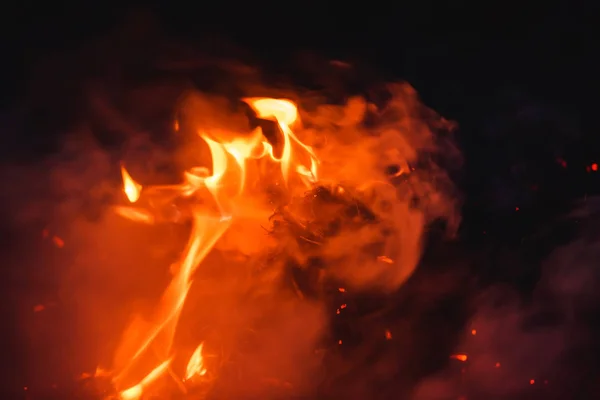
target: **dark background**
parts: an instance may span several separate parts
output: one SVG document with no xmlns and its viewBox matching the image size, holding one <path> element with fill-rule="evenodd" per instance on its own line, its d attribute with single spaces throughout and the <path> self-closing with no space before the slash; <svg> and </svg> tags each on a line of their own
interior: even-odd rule
<svg viewBox="0 0 600 400">
<path fill-rule="evenodd" d="M 586 192 L 589 176 L 580 173 L 594 161 L 596 144 L 595 126 L 596 94 L 598 87 L 594 20 L 599 14 L 594 2 L 549 2 L 543 5 L 496 2 L 482 5 L 466 2 L 427 2 L 411 4 L 338 4 L 261 2 L 260 6 L 245 2 L 238 4 L 156 4 L 142 7 L 105 4 L 92 6 L 67 5 L 60 7 L 34 3 L 7 6 L 2 14 L 3 41 L 2 105 L 7 109 L 23 96 L 33 70 L 43 60 L 54 55 L 68 53 L 105 34 L 113 27 L 127 20 L 155 19 L 170 37 L 196 41 L 217 54 L 221 51 L 219 38 L 228 38 L 262 65 L 285 65 L 295 53 L 307 50 L 335 59 L 367 61 L 383 77 L 409 80 L 429 106 L 460 124 L 460 140 L 467 163 L 465 184 L 479 194 L 493 184 L 486 174 L 504 175 L 502 181 L 515 181 L 508 169 L 524 160 L 535 160 L 539 170 L 531 180 L 546 179 L 550 182 L 506 182 L 507 186 L 534 186 L 543 192 L 553 185 L 560 187 L 559 197 Z M 557 158 L 567 161 L 573 177 L 556 176 Z M 540 195 L 547 203 L 557 196 Z M 504 204 L 511 209 L 517 204 Z"/>
<path fill-rule="evenodd" d="M 459 123 L 457 138 L 465 161 L 456 178 L 465 198 L 460 239 L 465 253 L 482 254 L 481 248 L 491 249 L 482 258 L 504 251 L 512 251 L 527 259 L 529 268 L 495 270 L 492 264 L 482 275 L 484 281 L 509 281 L 525 292 L 535 285 L 540 273 L 537 262 L 553 247 L 568 240 L 571 232 L 551 222 L 571 209 L 575 201 L 598 193 L 600 177 L 588 168 L 600 159 L 597 116 L 599 86 L 595 21 L 600 15 L 594 2 L 549 2 L 536 4 L 500 2 L 424 2 L 341 3 L 281 2 L 198 4 L 189 3 L 143 6 L 22 3 L 3 6 L 0 19 L 2 64 L 0 110 L 4 122 L 29 94 L 29 82 L 37 66 L 47 58 L 75 51 L 125 21 L 154 21 L 174 40 L 196 41 L 218 55 L 222 37 L 234 42 L 254 61 L 278 71 L 300 51 L 316 52 L 327 58 L 366 62 L 384 78 L 408 80 L 417 90 L 426 104 L 446 117 Z M 6 141 L 2 153 L 6 164 L 38 140 L 40 133 L 24 131 Z M 550 225 L 548 232 L 523 247 L 523 239 Z M 5 367 L 13 371 L 15 356 L 5 358 Z M 36 147 L 35 154 L 50 153 L 53 147 Z"/>
</svg>

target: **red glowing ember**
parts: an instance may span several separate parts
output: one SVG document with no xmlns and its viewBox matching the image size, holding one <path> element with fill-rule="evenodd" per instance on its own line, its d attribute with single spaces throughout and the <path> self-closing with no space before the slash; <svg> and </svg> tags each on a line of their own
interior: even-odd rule
<svg viewBox="0 0 600 400">
<path fill-rule="evenodd" d="M 457 354 L 455 355 L 451 355 L 450 357 L 459 361 L 461 361 L 463 362 L 467 361 L 468 357 L 466 354 Z"/>
</svg>

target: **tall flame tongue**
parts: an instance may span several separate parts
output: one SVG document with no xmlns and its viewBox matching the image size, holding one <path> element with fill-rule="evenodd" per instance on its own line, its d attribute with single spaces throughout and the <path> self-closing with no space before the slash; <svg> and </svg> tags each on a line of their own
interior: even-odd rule
<svg viewBox="0 0 600 400">
<path fill-rule="evenodd" d="M 283 181 L 289 185 L 289 174 L 292 169 L 307 186 L 316 181 L 318 160 L 312 149 L 301 142 L 289 127 L 297 121 L 298 112 L 295 104 L 289 100 L 265 98 L 251 98 L 243 100 L 257 113 L 259 118 L 276 120 L 283 137 L 283 149 L 280 158 L 275 157 L 272 147 L 259 128 L 251 136 L 224 142 L 215 141 L 208 133 L 199 133 L 209 147 L 212 157 L 212 174 L 204 167 L 194 167 L 184 173 L 184 182 L 176 185 L 143 188 L 145 195 L 160 203 L 180 197 L 203 199 L 191 207 L 192 227 L 189 239 L 181 258 L 176 265 L 174 276 L 164 292 L 155 312 L 149 321 L 135 319 L 125 332 L 115 358 L 115 375 L 113 380 L 117 388 L 121 389 L 131 381 L 133 368 L 149 371 L 147 375 L 136 384 L 121 391 L 120 398 L 130 400 L 139 399 L 150 384 L 167 372 L 174 377 L 170 364 L 173 357 L 173 340 L 183 306 L 191 285 L 194 272 L 231 224 L 237 207 L 245 198 L 244 188 L 247 177 L 246 162 L 268 156 L 272 161 L 280 164 Z M 204 375 L 207 371 L 203 363 L 202 342 L 193 354 L 188 364 L 185 379 Z M 133 180 L 123 165 L 121 169 L 125 193 L 130 203 L 136 203 L 142 194 L 142 186 Z M 118 213 L 135 221 L 150 223 L 155 221 L 151 211 L 128 207 L 118 207 Z M 216 216 L 206 205 L 206 199 L 211 199 L 219 212 Z M 157 359 L 154 365 L 146 365 L 148 359 L 147 354 Z M 310 165 L 306 166 L 299 162 L 300 158 L 310 160 Z M 303 157 L 295 157 L 296 152 L 304 153 Z M 183 379 L 177 378 L 180 385 Z"/>
</svg>

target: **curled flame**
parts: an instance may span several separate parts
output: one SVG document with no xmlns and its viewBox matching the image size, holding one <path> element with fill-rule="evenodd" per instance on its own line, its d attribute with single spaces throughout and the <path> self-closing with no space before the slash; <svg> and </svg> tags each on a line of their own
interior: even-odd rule
<svg viewBox="0 0 600 400">
<path fill-rule="evenodd" d="M 168 369 L 173 353 L 173 339 L 184 303 L 191 286 L 194 272 L 216 243 L 230 226 L 238 205 L 244 201 L 244 190 L 248 172 L 246 165 L 249 161 L 269 157 L 271 161 L 280 164 L 282 178 L 288 186 L 291 171 L 295 172 L 304 185 L 308 186 L 317 180 L 317 168 L 319 161 L 312 149 L 300 141 L 290 127 L 298 120 L 298 111 L 295 104 L 289 100 L 265 98 L 249 98 L 244 101 L 261 117 L 276 120 L 283 137 L 283 149 L 280 158 L 274 156 L 273 149 L 259 128 L 249 136 L 228 141 L 218 141 L 208 132 L 198 133 L 208 146 L 212 157 L 212 173 L 205 167 L 194 167 L 185 172 L 183 183 L 176 185 L 148 187 L 144 191 L 146 197 L 160 197 L 160 203 L 180 197 L 198 196 L 205 200 L 212 200 L 219 212 L 216 216 L 203 202 L 194 202 L 190 209 L 193 224 L 187 245 L 175 268 L 172 280 L 166 289 L 150 321 L 136 320 L 126 332 L 118 351 L 121 361 L 120 365 L 116 365 L 115 386 L 122 386 L 133 366 L 140 362 L 142 355 L 150 352 L 162 359 L 142 381 L 121 392 L 121 398 L 126 400 L 137 399 L 142 396 L 145 387 Z M 187 366 L 185 380 L 206 374 L 202 353 L 204 343 L 201 343 L 193 354 Z M 136 203 L 142 194 L 142 186 L 134 181 L 124 167 L 122 167 L 123 189 L 131 204 Z M 152 211 L 120 206 L 117 210 L 119 214 L 135 221 L 154 223 L 156 219 Z"/>
<path fill-rule="evenodd" d="M 280 158 L 276 158 L 273 153 L 273 148 L 267 141 L 263 141 L 264 150 L 263 154 L 268 154 L 272 160 L 280 163 L 284 181 L 287 184 L 292 161 L 292 155 L 293 147 L 297 146 L 310 156 L 310 167 L 300 164 L 296 166 L 296 172 L 300 174 L 311 183 L 317 181 L 317 167 L 319 161 L 311 147 L 304 144 L 296 137 L 290 127 L 297 120 L 298 114 L 297 109 L 294 103 L 288 100 L 263 98 L 248 98 L 244 100 L 257 114 L 260 118 L 269 119 L 274 119 L 277 123 L 282 132 L 284 140 L 283 152 Z"/>
</svg>

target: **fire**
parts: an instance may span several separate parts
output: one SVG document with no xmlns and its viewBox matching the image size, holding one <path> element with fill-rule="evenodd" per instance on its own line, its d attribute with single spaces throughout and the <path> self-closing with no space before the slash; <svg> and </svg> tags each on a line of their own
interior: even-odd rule
<svg viewBox="0 0 600 400">
<path fill-rule="evenodd" d="M 263 158 L 280 165 L 281 178 L 286 185 L 290 185 L 291 173 L 295 174 L 306 188 L 317 181 L 319 160 L 311 147 L 302 143 L 292 130 L 292 126 L 298 122 L 298 111 L 296 105 L 289 100 L 266 98 L 249 98 L 244 100 L 256 113 L 259 118 L 274 120 L 279 126 L 283 140 L 283 150 L 279 157 L 274 156 L 273 148 L 259 128 L 247 137 L 238 137 L 232 140 L 218 140 L 213 132 L 199 132 L 200 136 L 208 146 L 212 157 L 212 172 L 204 167 L 195 167 L 185 171 L 183 182 L 176 185 L 148 187 L 142 191 L 142 186 L 133 179 L 125 168 L 121 166 L 124 192 L 132 206 L 143 196 L 148 198 L 148 204 L 165 203 L 179 197 L 200 200 L 191 202 L 190 210 L 193 224 L 187 245 L 179 261 L 173 269 L 174 273 L 152 317 L 148 321 L 134 320 L 125 333 L 117 353 L 113 381 L 123 400 L 139 399 L 148 385 L 167 372 L 172 378 L 171 361 L 174 357 L 173 340 L 181 312 L 192 284 L 194 273 L 206 256 L 231 225 L 247 196 L 245 186 L 248 176 L 247 164 Z M 207 373 L 202 352 L 205 343 L 201 343 L 189 359 L 184 377 L 177 384 Z M 157 220 L 152 210 L 121 206 L 116 209 L 119 214 L 132 220 L 152 224 Z M 133 368 L 152 371 L 136 384 L 130 385 Z M 147 361 L 141 361 L 147 353 L 160 360 L 154 365 L 146 365 Z"/>
</svg>

